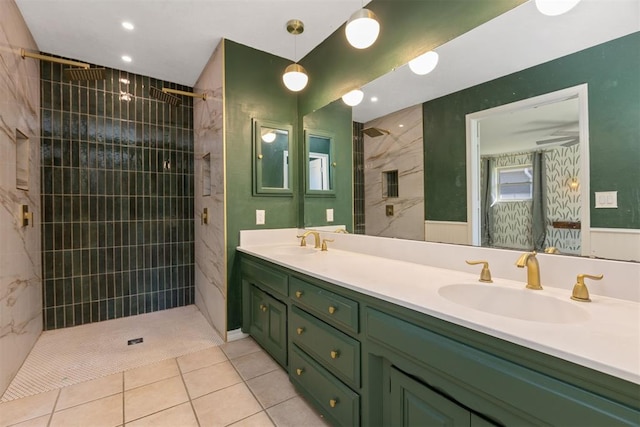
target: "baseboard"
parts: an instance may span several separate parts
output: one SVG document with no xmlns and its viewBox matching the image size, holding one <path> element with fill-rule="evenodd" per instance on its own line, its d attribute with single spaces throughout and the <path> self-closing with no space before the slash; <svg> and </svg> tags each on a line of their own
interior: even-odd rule
<svg viewBox="0 0 640 427">
<path fill-rule="evenodd" d="M 226 338 L 227 338 L 227 342 L 230 342 L 242 339 L 248 337 L 249 335 L 242 332 L 240 328 L 237 329 L 229 331 L 227 331 Z"/>
</svg>

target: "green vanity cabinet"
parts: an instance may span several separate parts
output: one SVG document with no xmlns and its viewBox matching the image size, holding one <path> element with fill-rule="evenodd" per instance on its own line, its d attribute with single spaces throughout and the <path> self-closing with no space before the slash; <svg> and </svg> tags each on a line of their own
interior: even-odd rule
<svg viewBox="0 0 640 427">
<path fill-rule="evenodd" d="M 241 260 L 243 284 L 243 330 L 249 333 L 288 370 L 291 382 L 334 426 L 465 426 L 484 427 L 494 425 L 540 426 L 640 426 L 640 385 L 546 354 L 340 286 L 323 281 L 243 253 Z"/>
<path fill-rule="evenodd" d="M 241 262 L 243 294 L 243 330 L 248 333 L 280 364 L 286 369 L 288 352 L 287 325 L 288 310 L 286 304 L 282 302 L 286 297 L 288 290 L 288 276 L 277 269 L 259 262 L 243 259 Z"/>
<path fill-rule="evenodd" d="M 403 427 L 413 426 L 417 427 L 428 426 L 459 426 L 486 427 L 495 425 L 485 420 L 453 401 L 448 399 L 437 392 L 394 367 L 388 370 L 388 383 L 387 398 L 383 399 L 388 417 L 385 421 L 384 425 Z"/>
<path fill-rule="evenodd" d="M 248 323 L 249 325 L 248 331 L 259 344 L 262 345 L 273 358 L 285 368 L 287 365 L 287 306 L 252 284 L 249 288 L 248 295 L 250 302 L 250 314 Z"/>
</svg>

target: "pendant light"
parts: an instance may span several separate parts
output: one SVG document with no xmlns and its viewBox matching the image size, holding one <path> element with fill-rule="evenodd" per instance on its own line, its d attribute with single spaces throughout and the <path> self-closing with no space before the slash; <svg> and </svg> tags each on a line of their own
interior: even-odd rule
<svg viewBox="0 0 640 427">
<path fill-rule="evenodd" d="M 285 86 L 291 91 L 296 92 L 300 91 L 306 87 L 308 80 L 308 76 L 305 69 L 299 64 L 295 63 L 296 55 L 296 43 L 294 38 L 294 63 L 287 66 L 282 77 Z M 295 36 L 301 34 L 304 30 L 304 25 L 302 21 L 296 19 L 292 19 L 287 22 L 286 28 L 289 33 Z"/>
<path fill-rule="evenodd" d="M 364 49 L 370 47 L 376 40 L 379 34 L 380 29 L 380 25 L 375 14 L 368 9 L 362 8 L 351 15 L 345 28 L 346 37 L 349 43 L 354 47 L 358 49 Z"/>
<path fill-rule="evenodd" d="M 357 106 L 362 101 L 364 96 L 364 92 L 362 90 L 356 89 L 349 92 L 342 96 L 342 99 L 345 104 L 349 106 Z"/>
<path fill-rule="evenodd" d="M 409 67 L 413 73 L 420 75 L 425 75 L 429 73 L 434 70 L 438 63 L 439 57 L 438 53 L 434 51 L 430 51 L 415 58 L 409 62 Z"/>
<path fill-rule="evenodd" d="M 535 3 L 538 10 L 543 14 L 549 16 L 557 16 L 565 13 L 569 11 L 578 4 L 581 0 L 536 0 Z"/>
</svg>

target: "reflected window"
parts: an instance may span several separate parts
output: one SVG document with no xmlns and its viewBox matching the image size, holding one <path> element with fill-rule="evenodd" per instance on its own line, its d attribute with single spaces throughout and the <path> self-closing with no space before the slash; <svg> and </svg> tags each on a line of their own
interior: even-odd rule
<svg viewBox="0 0 640 427">
<path fill-rule="evenodd" d="M 289 125 L 256 120 L 254 134 L 254 147 L 255 155 L 254 159 L 255 189 L 255 194 L 291 194 L 291 163 L 289 159 L 291 144 L 292 127 Z"/>
<path fill-rule="evenodd" d="M 495 180 L 498 198 L 498 201 L 524 201 L 532 199 L 533 189 L 533 173 L 531 165 L 522 165 L 524 166 L 497 168 L 495 170 Z"/>
</svg>

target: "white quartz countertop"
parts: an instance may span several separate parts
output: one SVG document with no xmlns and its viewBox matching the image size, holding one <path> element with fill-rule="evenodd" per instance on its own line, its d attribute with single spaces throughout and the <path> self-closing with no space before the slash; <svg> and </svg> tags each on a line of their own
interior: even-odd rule
<svg viewBox="0 0 640 427">
<path fill-rule="evenodd" d="M 459 325 L 600 371 L 635 383 L 640 384 L 640 304 L 632 301 L 592 295 L 592 303 L 571 301 L 571 290 L 547 287 L 540 291 L 525 289 L 524 282 L 495 278 L 493 284 L 479 283 L 479 274 L 473 274 L 331 248 L 326 252 L 291 244 L 240 246 L 238 250 L 313 277 Z M 531 305 L 525 308 L 536 316 L 540 301 L 539 297 L 556 299 L 551 307 L 566 307 L 581 314 L 571 322 L 556 321 L 550 322 L 541 312 L 541 321 L 525 320 L 486 312 L 453 302 L 440 294 L 442 287 L 454 284 L 475 284 L 479 287 L 497 287 L 510 288 L 509 294 L 514 296 L 518 292 L 531 293 Z"/>
</svg>

